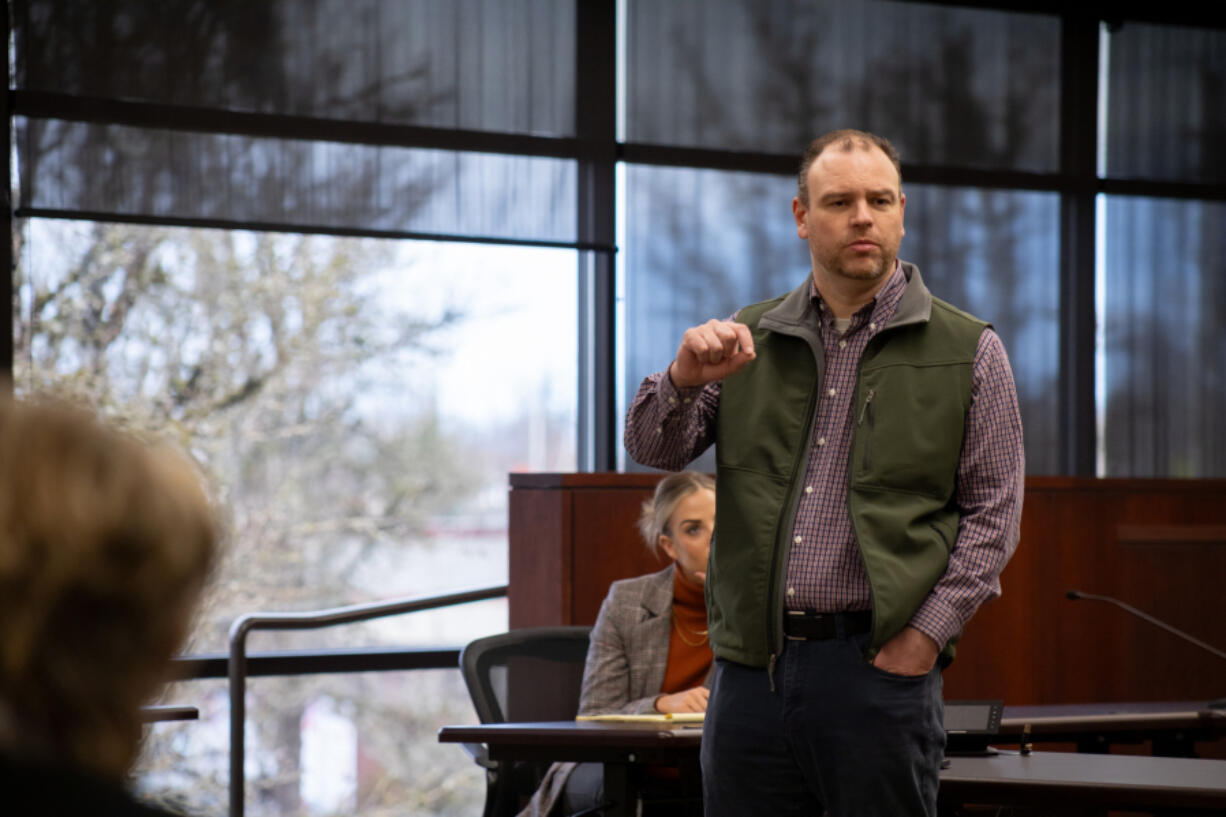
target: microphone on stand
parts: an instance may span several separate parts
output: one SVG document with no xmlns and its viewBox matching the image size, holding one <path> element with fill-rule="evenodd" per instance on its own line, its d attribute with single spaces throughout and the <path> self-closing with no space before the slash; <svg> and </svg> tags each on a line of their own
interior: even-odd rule
<svg viewBox="0 0 1226 817">
<path fill-rule="evenodd" d="M 1226 652 L 1204 642 L 1148 614 L 1112 597 L 1085 593 L 1075 589 L 1068 589 L 1065 595 L 1069 600 L 1087 600 L 1105 602 L 1116 606 L 1137 617 L 1187 641 L 1226 661 Z M 1213 709 L 1226 708 L 1226 697 L 1209 702 L 1208 706 Z"/>
</svg>

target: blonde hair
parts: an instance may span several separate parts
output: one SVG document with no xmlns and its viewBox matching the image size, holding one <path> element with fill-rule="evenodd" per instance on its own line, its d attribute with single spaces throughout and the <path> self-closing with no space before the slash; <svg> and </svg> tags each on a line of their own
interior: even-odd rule
<svg viewBox="0 0 1226 817">
<path fill-rule="evenodd" d="M 658 555 L 658 542 L 660 535 L 673 535 L 668 528 L 668 523 L 681 501 L 694 492 L 705 489 L 714 492 L 715 486 L 714 480 L 708 475 L 694 471 L 686 470 L 665 476 L 657 485 L 652 498 L 643 502 L 638 523 L 638 527 L 647 547 L 653 554 Z"/>
<path fill-rule="evenodd" d="M 0 702 L 8 711 L 10 737 L 38 751 L 51 752 L 97 774 L 114 778 L 125 774 L 137 750 L 141 733 L 140 708 L 166 679 L 170 659 L 185 636 L 198 599 L 216 557 L 217 523 L 194 468 L 182 456 L 107 428 L 83 412 L 44 401 L 19 402 L 0 397 Z"/>
</svg>

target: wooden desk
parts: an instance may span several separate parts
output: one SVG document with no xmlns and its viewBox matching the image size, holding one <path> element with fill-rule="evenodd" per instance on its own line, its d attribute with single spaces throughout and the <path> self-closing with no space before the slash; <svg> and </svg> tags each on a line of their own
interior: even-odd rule
<svg viewBox="0 0 1226 817">
<path fill-rule="evenodd" d="M 438 736 L 440 742 L 483 743 L 488 746 L 490 759 L 498 761 L 514 761 L 518 760 L 595 762 L 604 763 L 604 792 L 615 804 L 605 813 L 616 817 L 634 816 L 637 796 L 631 771 L 636 764 L 657 763 L 680 766 L 684 778 L 693 786 L 700 779 L 699 752 L 702 732 L 700 726 L 673 727 L 652 724 L 561 721 L 555 722 L 489 724 L 469 726 L 443 726 Z"/>
<path fill-rule="evenodd" d="M 1180 757 L 1195 757 L 1195 742 L 1226 738 L 1226 710 L 1209 709 L 1206 701 L 1142 702 L 1003 707 L 999 743 L 1016 743 L 1026 723 L 1030 724 L 1032 743 L 1075 743 L 1079 752 L 1106 753 L 1113 744 L 1153 741 L 1153 755 Z"/>
<path fill-rule="evenodd" d="M 1220 815 L 1226 811 L 1226 761 L 1185 758 L 1046 752 L 1038 752 L 1025 756 L 1012 751 L 994 756 L 948 758 L 949 767 L 942 770 L 939 796 L 943 810 L 962 804 L 1005 806 L 1062 806 L 1117 810 L 1150 810 L 1185 809 Z"/>
<path fill-rule="evenodd" d="M 690 752 L 697 753 L 702 735 L 701 726 L 675 726 L 640 723 L 558 721 L 550 722 L 487 724 L 465 726 L 443 726 L 439 732 L 439 742 L 484 743 L 489 746 L 491 759 L 632 763 L 675 763 Z"/>
<path fill-rule="evenodd" d="M 1000 805 L 1061 805 L 1130 810 L 1182 808 L 1220 814 L 1226 811 L 1226 761 L 1178 758 L 1069 753 L 1034 753 L 1026 757 L 1014 752 L 1003 752 L 991 757 L 950 757 L 949 767 L 941 771 L 940 801 L 945 811 L 963 804 Z M 439 742 L 486 743 L 492 760 L 589 761 L 606 763 L 606 794 L 618 800 L 613 814 L 633 814 L 634 800 L 630 771 L 632 764 L 658 762 L 677 764 L 692 774 L 697 773 L 701 728 L 665 728 L 642 724 L 580 723 L 566 721 L 442 727 Z"/>
</svg>

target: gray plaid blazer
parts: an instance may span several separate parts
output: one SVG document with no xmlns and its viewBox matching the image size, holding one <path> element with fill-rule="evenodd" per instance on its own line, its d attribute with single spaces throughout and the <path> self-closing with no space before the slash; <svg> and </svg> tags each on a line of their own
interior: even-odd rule
<svg viewBox="0 0 1226 817">
<path fill-rule="evenodd" d="M 591 635 L 584 674 L 578 714 L 637 713 L 652 712 L 664 679 L 669 649 L 675 568 L 671 565 L 659 572 L 614 582 L 603 602 Z"/>
</svg>

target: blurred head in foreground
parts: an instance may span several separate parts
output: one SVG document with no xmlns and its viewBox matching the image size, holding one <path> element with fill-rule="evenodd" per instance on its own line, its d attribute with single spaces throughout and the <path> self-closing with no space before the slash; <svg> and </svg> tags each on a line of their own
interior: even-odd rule
<svg viewBox="0 0 1226 817">
<path fill-rule="evenodd" d="M 217 526 L 195 469 L 184 456 L 104 427 L 90 415 L 59 405 L 0 397 L 0 748 L 57 759 L 110 779 L 124 776 L 136 753 L 141 733 L 140 708 L 167 678 L 169 660 L 184 638 L 216 553 Z"/>
</svg>

